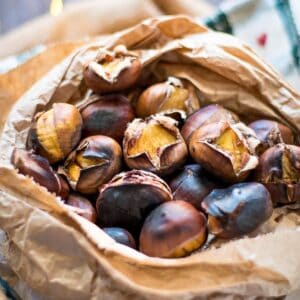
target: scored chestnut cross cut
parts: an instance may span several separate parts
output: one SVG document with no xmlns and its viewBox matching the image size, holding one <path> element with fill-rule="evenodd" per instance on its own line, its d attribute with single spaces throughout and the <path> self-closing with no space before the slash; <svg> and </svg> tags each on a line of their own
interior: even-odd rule
<svg viewBox="0 0 300 300">
<path fill-rule="evenodd" d="M 123 143 L 123 151 L 126 164 L 132 169 L 141 169 L 153 172 L 160 175 L 165 175 L 171 173 L 183 164 L 187 157 L 188 152 L 187 147 L 176 126 L 177 122 L 172 118 L 160 115 L 155 115 L 144 120 L 140 119 L 136 119 L 128 125 L 127 129 L 125 132 Z"/>
</svg>

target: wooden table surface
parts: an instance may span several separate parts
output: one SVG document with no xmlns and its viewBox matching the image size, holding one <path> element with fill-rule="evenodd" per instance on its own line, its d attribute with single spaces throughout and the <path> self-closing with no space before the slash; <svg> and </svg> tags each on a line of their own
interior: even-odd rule
<svg viewBox="0 0 300 300">
<path fill-rule="evenodd" d="M 0 0 L 0 35 L 20 25 L 33 18 L 45 13 L 49 11 L 49 8 L 51 0 Z M 223 0 L 205 0 L 210 2 L 215 5 Z M 71 2 L 79 1 L 81 0 L 64 0 L 64 4 Z"/>
</svg>

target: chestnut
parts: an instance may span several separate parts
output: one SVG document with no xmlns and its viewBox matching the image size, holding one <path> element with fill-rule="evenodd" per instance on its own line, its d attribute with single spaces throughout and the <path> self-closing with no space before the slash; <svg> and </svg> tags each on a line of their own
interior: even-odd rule
<svg viewBox="0 0 300 300">
<path fill-rule="evenodd" d="M 274 204 L 286 204 L 293 203 L 300 200 L 300 147 L 294 145 L 278 144 L 266 150 L 260 157 L 258 166 L 254 174 L 254 179 L 264 184 L 270 193 Z"/>
<path fill-rule="evenodd" d="M 258 159 L 255 153 L 256 148 L 259 143 L 253 131 L 242 123 L 232 124 L 228 122 L 221 122 L 217 123 L 212 123 L 201 127 L 195 130 L 189 141 L 189 148 L 192 158 L 214 175 L 220 178 L 226 182 L 236 182 L 244 180 L 248 176 L 250 171 L 254 169 L 258 163 Z"/>
<path fill-rule="evenodd" d="M 171 173 L 179 167 L 184 164 L 188 154 L 187 146 L 182 138 L 178 129 L 176 126 L 177 122 L 171 118 L 159 115 L 149 117 L 145 120 L 140 119 L 136 119 L 129 124 L 125 132 L 123 143 L 123 152 L 125 161 L 128 167 L 132 169 L 140 169 L 150 171 L 160 175 L 166 175 Z"/>
<path fill-rule="evenodd" d="M 247 183 L 239 183 L 231 186 L 225 189 L 215 189 L 203 200 L 202 207 L 208 216 L 208 229 L 211 234 L 221 238 L 228 239 L 238 237 L 253 232 L 262 224 L 270 218 L 273 209 L 271 197 L 268 191 L 261 183 L 249 182 Z"/>
<path fill-rule="evenodd" d="M 257 153 L 262 153 L 267 149 L 279 143 L 292 144 L 294 143 L 294 138 L 292 130 L 286 126 L 278 122 L 269 120 L 257 120 L 257 121 L 250 123 L 248 126 L 255 131 L 256 135 L 260 142 L 260 144 L 257 149 Z"/>
<path fill-rule="evenodd" d="M 188 144 L 189 139 L 194 131 L 204 125 L 210 124 L 211 123 L 215 123 L 223 121 L 233 123 L 239 122 L 238 116 L 231 111 L 217 104 L 211 104 L 200 109 L 188 117 L 181 131 L 182 136 Z"/>
<path fill-rule="evenodd" d="M 140 238 L 140 251 L 147 255 L 156 257 L 167 258 L 174 258 L 186 256 L 203 245 L 206 239 L 206 217 L 202 213 L 198 211 L 190 204 L 184 201 L 177 200 L 164 203 L 151 212 L 149 216 L 146 219 L 141 231 Z"/>
<path fill-rule="evenodd" d="M 84 70 L 84 78 L 87 87 L 98 93 L 109 93 L 122 91 L 133 86 L 140 76 L 142 67 L 140 60 L 136 55 L 128 51 L 124 45 L 120 45 L 111 51 L 105 49 L 101 49 L 95 61 L 92 61 L 88 63 Z"/>
<path fill-rule="evenodd" d="M 36 153 L 45 157 L 51 163 L 55 163 L 65 158 L 73 149 L 77 144 L 81 138 L 82 120 L 80 113 L 76 107 L 70 104 L 64 103 L 54 103 L 51 109 L 45 112 L 40 113 L 36 115 L 35 120 L 29 132 L 28 139 L 28 147 L 33 149 Z"/>
<path fill-rule="evenodd" d="M 54 193 L 59 196 L 64 200 L 68 197 L 69 191 L 69 187 L 65 180 L 54 171 L 50 165 L 47 159 L 43 157 L 25 150 L 14 148 L 11 159 L 12 164 L 16 167 L 21 174 L 26 175 L 32 177 L 34 181 L 43 186 L 50 192 Z"/>
<path fill-rule="evenodd" d="M 199 100 L 196 95 L 193 89 L 191 87 L 190 89 L 186 88 L 181 80 L 173 77 L 169 77 L 165 82 L 159 83 L 152 85 L 145 90 L 139 97 L 136 104 L 136 112 L 138 117 L 142 118 L 150 116 L 150 115 L 165 111 L 169 111 L 180 110 L 186 112 L 188 115 L 194 112 L 200 108 Z"/>
<path fill-rule="evenodd" d="M 120 145 L 113 139 L 109 137 L 101 135 L 97 135 L 83 139 L 78 146 L 68 157 L 65 162 L 64 166 L 59 168 L 59 173 L 65 175 L 69 182 L 69 183 L 74 190 L 84 194 L 88 194 L 97 193 L 99 186 L 107 182 L 121 170 L 122 158 L 122 151 Z"/>
<path fill-rule="evenodd" d="M 107 227 L 103 228 L 103 230 L 104 232 L 117 242 L 124 245 L 134 249 L 136 249 L 136 243 L 131 233 L 124 229 L 119 227 Z"/>
<path fill-rule="evenodd" d="M 73 211 L 79 215 L 85 218 L 91 222 L 95 224 L 97 220 L 97 216 L 96 211 L 92 204 L 89 200 L 78 194 L 70 194 L 66 202 L 66 204 L 73 207 Z"/>
<path fill-rule="evenodd" d="M 83 128 L 82 133 L 83 137 L 95 135 L 105 135 L 111 137 L 121 144 L 127 124 L 133 120 L 135 116 L 134 111 L 130 103 L 127 98 L 119 94 L 115 94 L 113 95 L 108 95 L 102 96 L 94 95 L 90 97 L 85 104 L 82 105 L 80 109 L 83 122 Z"/>
<path fill-rule="evenodd" d="M 171 188 L 174 200 L 183 200 L 191 204 L 200 211 L 201 209 L 201 203 L 204 198 L 215 188 L 220 187 L 220 183 L 207 172 L 201 165 L 197 164 L 192 164 L 184 166 L 183 170 L 171 178 L 168 182 L 170 188 Z"/>
<path fill-rule="evenodd" d="M 171 190 L 165 182 L 153 173 L 139 170 L 133 170 L 116 175 L 108 184 L 106 184 L 100 189 L 100 193 L 96 203 L 96 207 L 98 215 L 99 223 L 101 227 L 122 227 L 134 234 L 139 231 L 145 218 L 155 207 L 164 202 L 172 200 Z"/>
</svg>

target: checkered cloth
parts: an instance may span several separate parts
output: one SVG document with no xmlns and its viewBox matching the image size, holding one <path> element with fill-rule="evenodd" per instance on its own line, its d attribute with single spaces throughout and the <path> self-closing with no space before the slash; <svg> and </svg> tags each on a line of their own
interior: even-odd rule
<svg viewBox="0 0 300 300">
<path fill-rule="evenodd" d="M 300 0 L 228 0 L 222 6 L 219 12 L 214 16 L 205 20 L 205 23 L 212 29 L 229 33 L 236 36 L 250 45 L 262 58 L 276 69 L 296 90 L 300 91 Z"/>
</svg>

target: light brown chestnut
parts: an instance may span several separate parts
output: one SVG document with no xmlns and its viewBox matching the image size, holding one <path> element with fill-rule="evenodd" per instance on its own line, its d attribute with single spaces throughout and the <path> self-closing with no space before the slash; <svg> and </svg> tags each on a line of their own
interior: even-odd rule
<svg viewBox="0 0 300 300">
<path fill-rule="evenodd" d="M 181 131 L 182 136 L 188 144 L 189 139 L 194 131 L 202 126 L 212 123 L 215 123 L 223 121 L 231 123 L 235 123 L 239 122 L 238 116 L 231 111 L 217 104 L 212 104 L 204 107 L 195 112 L 188 117 Z"/>
<path fill-rule="evenodd" d="M 48 159 L 50 163 L 55 163 L 65 158 L 73 149 L 77 144 L 81 138 L 82 120 L 80 113 L 76 107 L 70 104 L 64 103 L 54 103 L 51 109 L 45 112 L 37 114 L 34 122 L 29 132 L 28 141 L 28 147 L 33 149 L 37 153 Z"/>
<path fill-rule="evenodd" d="M 104 232 L 117 242 L 124 245 L 134 249 L 136 249 L 136 243 L 131 233 L 124 229 L 119 227 L 107 227 L 103 228 L 103 230 Z"/>
<path fill-rule="evenodd" d="M 179 78 L 170 77 L 164 82 L 155 84 L 147 88 L 139 97 L 136 104 L 136 112 L 138 117 L 144 118 L 157 113 L 166 111 L 169 112 L 180 110 L 180 111 L 184 111 L 188 115 L 194 112 L 200 108 L 199 98 L 196 95 L 195 90 L 191 87 L 184 86 L 183 82 Z"/>
<path fill-rule="evenodd" d="M 260 156 L 259 163 L 254 175 L 254 179 L 264 184 L 270 193 L 274 204 L 290 204 L 300 200 L 300 147 L 294 145 L 278 144 L 268 149 Z"/>
<path fill-rule="evenodd" d="M 175 258 L 185 256 L 189 254 L 202 246 L 206 239 L 206 217 L 202 213 L 198 211 L 190 204 L 184 201 L 172 201 L 164 203 L 151 212 L 149 216 L 146 219 L 140 235 L 140 251 L 150 256 L 166 258 Z"/>
<path fill-rule="evenodd" d="M 201 127 L 194 131 L 189 141 L 189 147 L 190 153 L 193 159 L 204 167 L 210 172 L 216 176 L 227 182 L 236 182 L 244 180 L 248 176 L 250 171 L 254 169 L 258 164 L 258 159 L 255 153 L 256 148 L 259 142 L 252 130 L 242 123 L 232 124 L 228 122 L 221 122 L 217 123 L 212 123 Z"/>
<path fill-rule="evenodd" d="M 133 120 L 135 116 L 134 111 L 130 103 L 127 98 L 119 94 L 115 94 L 111 95 L 107 95 L 103 96 L 94 95 L 83 104 L 80 109 L 83 121 L 83 128 L 82 133 L 83 137 L 95 135 L 105 135 L 110 137 L 121 143 L 126 129 L 127 124 Z"/>
<path fill-rule="evenodd" d="M 260 142 L 260 144 L 257 149 L 257 153 L 262 153 L 267 149 L 279 143 L 292 144 L 294 143 L 294 138 L 292 130 L 286 126 L 278 122 L 269 120 L 257 120 L 257 121 L 250 123 L 248 126 L 255 131 L 256 135 Z"/>
<path fill-rule="evenodd" d="M 73 211 L 79 215 L 85 218 L 91 222 L 95 224 L 97 220 L 97 216 L 96 211 L 92 204 L 89 200 L 78 194 L 74 193 L 70 194 L 67 200 L 66 204 L 73 207 Z"/>
<path fill-rule="evenodd" d="M 64 166 L 59 168 L 59 173 L 64 174 L 68 180 L 70 185 L 74 190 L 84 194 L 89 194 L 96 193 L 101 185 L 107 182 L 121 170 L 122 156 L 122 151 L 120 145 L 113 139 L 109 137 L 101 135 L 97 135 L 83 139 L 75 150 L 70 154 L 65 162 Z"/>
<path fill-rule="evenodd" d="M 162 203 L 172 200 L 171 190 L 165 182 L 153 173 L 139 170 L 133 170 L 116 175 L 108 184 L 106 184 L 100 189 L 100 193 L 96 203 L 96 207 L 100 226 L 105 227 L 119 227 L 127 229 L 133 234 L 138 234 L 146 216 L 156 207 Z"/>
<path fill-rule="evenodd" d="M 26 175 L 32 177 L 34 181 L 43 186 L 49 191 L 55 194 L 63 199 L 61 200 L 66 200 L 68 196 L 69 192 L 69 187 L 65 180 L 54 171 L 50 165 L 47 159 L 43 157 L 25 150 L 15 148 L 12 154 L 11 161 L 14 166 L 18 169 L 21 174 Z"/>
<path fill-rule="evenodd" d="M 128 125 L 127 129 L 125 132 L 123 143 L 123 152 L 125 161 L 128 167 L 132 169 L 140 169 L 150 171 L 160 175 L 170 174 L 179 167 L 184 164 L 188 153 L 187 147 L 176 126 L 177 122 L 173 119 L 165 116 L 156 115 L 150 117 L 145 120 L 140 119 L 136 119 Z"/>
<path fill-rule="evenodd" d="M 169 179 L 168 183 L 172 191 L 174 200 L 182 200 L 187 202 L 191 204 L 200 211 L 201 209 L 201 203 L 206 196 L 214 189 L 221 186 L 220 180 L 218 180 L 210 175 L 201 165 L 197 164 L 193 164 L 189 165 L 186 165 L 181 171 L 177 173 Z"/>
<path fill-rule="evenodd" d="M 271 198 L 269 192 L 262 184 L 254 182 L 249 182 L 247 183 L 239 183 L 231 186 L 225 189 L 215 189 L 203 200 L 202 207 L 208 216 L 208 228 L 210 233 L 218 237 L 228 239 L 238 237 L 252 232 L 269 219 L 272 214 L 273 208 Z"/>
<path fill-rule="evenodd" d="M 95 93 L 109 93 L 122 91 L 133 86 L 140 76 L 142 67 L 141 63 L 138 57 L 131 52 L 128 51 L 125 46 L 119 45 L 114 50 L 110 51 L 103 49 L 100 50 L 98 56 L 95 61 L 92 61 L 88 63 L 84 70 L 84 78 L 87 87 L 92 89 Z"/>
</svg>

